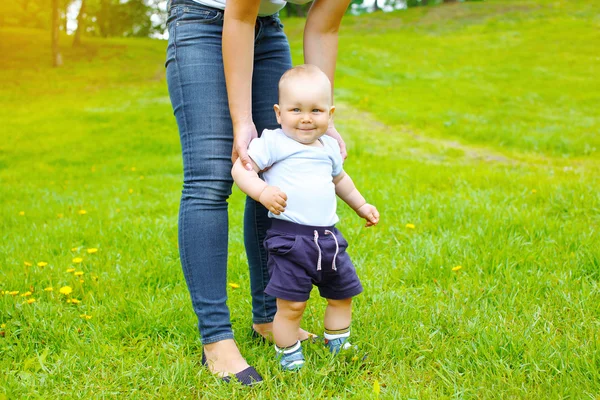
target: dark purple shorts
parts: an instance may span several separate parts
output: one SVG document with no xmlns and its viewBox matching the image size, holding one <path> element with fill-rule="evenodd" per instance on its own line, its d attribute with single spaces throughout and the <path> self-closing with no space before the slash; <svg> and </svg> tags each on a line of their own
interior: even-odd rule
<svg viewBox="0 0 600 400">
<path fill-rule="evenodd" d="M 318 286 L 321 297 L 337 300 L 346 299 L 360 294 L 363 290 L 351 260 L 346 251 L 348 244 L 339 231 L 334 227 L 316 227 L 297 224 L 273 218 L 271 227 L 267 232 L 264 245 L 268 253 L 268 265 L 270 276 L 270 280 L 265 292 L 270 295 L 284 300 L 304 302 L 308 300 L 313 285 Z"/>
</svg>

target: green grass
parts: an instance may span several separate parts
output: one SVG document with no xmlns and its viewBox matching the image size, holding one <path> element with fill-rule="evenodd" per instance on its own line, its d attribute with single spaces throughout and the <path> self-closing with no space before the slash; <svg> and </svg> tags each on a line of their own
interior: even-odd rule
<svg viewBox="0 0 600 400">
<path fill-rule="evenodd" d="M 364 194 L 381 210 L 382 224 L 367 231 L 348 208 L 340 203 L 341 224 L 366 291 L 355 300 L 353 339 L 368 356 L 365 361 L 330 358 L 319 345 L 307 346 L 308 368 L 294 376 L 279 373 L 271 346 L 252 342 L 248 276 L 241 234 L 243 195 L 236 189 L 231 199 L 229 280 L 242 286 L 229 292 L 233 324 L 243 355 L 267 377 L 264 385 L 251 389 L 220 384 L 200 365 L 200 345 L 195 320 L 178 260 L 176 219 L 182 175 L 179 141 L 164 79 L 165 42 L 146 40 L 84 40 L 84 48 L 73 51 L 63 38 L 65 67 L 50 69 L 46 32 L 1 29 L 0 50 L 0 291 L 20 290 L 20 295 L 0 295 L 0 398 L 151 398 L 375 398 L 374 382 L 381 384 L 380 398 L 553 398 L 596 399 L 600 390 L 600 234 L 600 137 L 599 24 L 592 0 L 578 2 L 487 1 L 347 18 L 342 29 L 337 80 L 337 124 L 351 148 L 346 168 Z M 319 334 L 324 303 L 315 293 L 307 309 L 303 326 Z M 301 20 L 286 20 L 296 63 L 301 61 Z M 68 304 L 57 289 L 69 284 L 80 304 Z M 32 289 L 36 303 L 23 305 L 22 293 Z M 73 266 L 84 272 L 83 283 L 65 270 Z"/>
</svg>

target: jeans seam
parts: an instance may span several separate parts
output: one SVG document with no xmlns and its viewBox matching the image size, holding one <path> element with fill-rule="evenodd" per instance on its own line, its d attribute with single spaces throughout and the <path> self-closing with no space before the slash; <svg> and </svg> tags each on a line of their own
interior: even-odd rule
<svg viewBox="0 0 600 400">
<path fill-rule="evenodd" d="M 265 263 L 262 256 L 261 249 L 261 244 L 259 238 L 258 225 L 257 210 L 257 206 L 258 202 L 255 201 L 254 206 L 254 222 L 255 236 L 257 240 L 257 244 L 260 264 L 261 268 L 262 292 L 261 294 L 262 298 L 262 304 L 263 308 L 262 312 L 263 318 L 267 318 L 266 302 L 266 298 L 264 290 L 266 287 L 266 283 L 264 279 L 264 273 Z"/>
</svg>

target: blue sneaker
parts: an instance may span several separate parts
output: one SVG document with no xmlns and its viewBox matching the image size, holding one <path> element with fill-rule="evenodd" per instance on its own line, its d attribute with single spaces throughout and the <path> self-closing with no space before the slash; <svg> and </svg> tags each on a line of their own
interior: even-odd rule
<svg viewBox="0 0 600 400">
<path fill-rule="evenodd" d="M 333 354 L 337 354 L 341 351 L 352 349 L 357 350 L 357 347 L 348 342 L 348 337 L 339 337 L 341 338 L 329 339 L 324 340 L 325 345 L 329 350 Z"/>
<path fill-rule="evenodd" d="M 278 348 L 275 344 L 276 356 L 279 361 L 281 368 L 285 371 L 297 371 L 301 369 L 304 365 L 305 361 L 302 351 L 302 347 L 299 340 L 295 345 L 289 348 L 283 350 Z"/>
</svg>

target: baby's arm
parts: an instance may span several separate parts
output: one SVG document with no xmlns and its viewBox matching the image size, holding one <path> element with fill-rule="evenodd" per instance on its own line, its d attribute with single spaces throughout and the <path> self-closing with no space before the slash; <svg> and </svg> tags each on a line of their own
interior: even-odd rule
<svg viewBox="0 0 600 400">
<path fill-rule="evenodd" d="M 254 200 L 259 202 L 275 215 L 278 215 L 285 210 L 287 197 L 285 193 L 281 191 L 278 187 L 270 186 L 257 175 L 260 169 L 256 163 L 252 160 L 252 164 L 253 170 L 249 171 L 243 167 L 238 157 L 232 169 L 232 176 L 235 182 L 240 189 Z"/>
<path fill-rule="evenodd" d="M 375 225 L 379 222 L 379 213 L 374 205 L 368 204 L 356 187 L 349 175 L 342 171 L 340 174 L 334 177 L 333 182 L 335 185 L 336 194 L 354 210 L 360 217 L 364 218 L 367 222 L 365 226 L 367 227 Z"/>
</svg>

